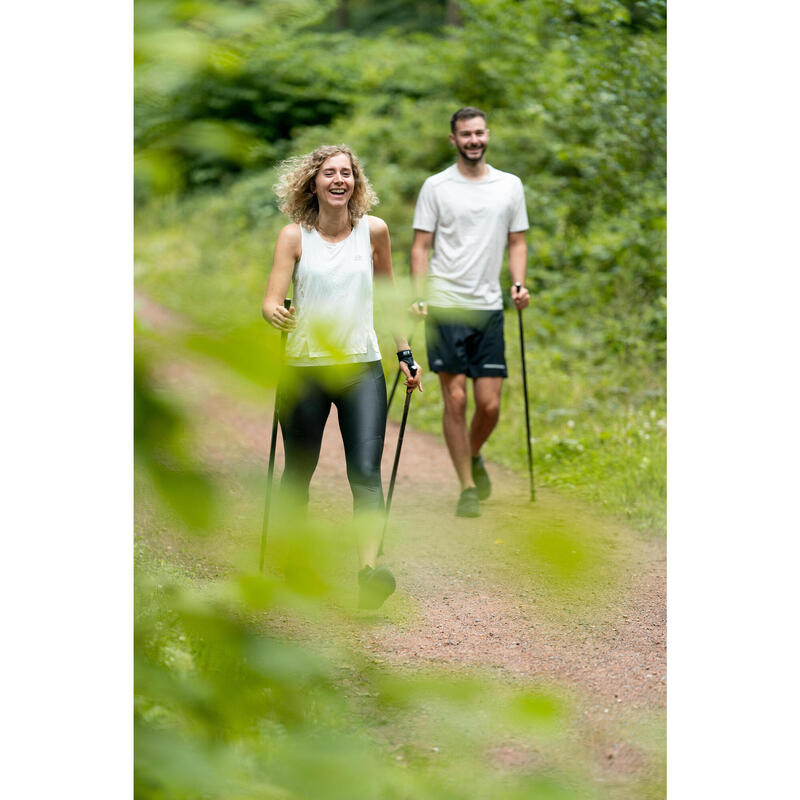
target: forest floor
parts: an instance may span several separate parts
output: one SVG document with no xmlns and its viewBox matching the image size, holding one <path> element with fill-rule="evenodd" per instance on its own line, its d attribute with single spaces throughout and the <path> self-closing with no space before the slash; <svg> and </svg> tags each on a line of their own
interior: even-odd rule
<svg viewBox="0 0 800 800">
<path fill-rule="evenodd" d="M 378 611 L 355 616 L 346 631 L 349 646 L 359 648 L 371 662 L 401 670 L 446 669 L 458 673 L 478 669 L 499 681 L 532 681 L 560 687 L 573 698 L 576 735 L 592 764 L 592 775 L 618 797 L 656 797 L 664 778 L 666 679 L 666 546 L 663 536 L 635 530 L 575 500 L 538 487 L 535 503 L 528 500 L 528 477 L 488 462 L 494 490 L 477 519 L 455 518 L 458 482 L 442 437 L 406 430 L 383 562 L 395 573 L 399 589 Z M 245 476 L 265 476 L 272 407 L 235 389 L 236 378 L 221 381 L 218 367 L 186 355 L 158 359 L 154 375 L 162 391 L 180 396 L 192 424 L 197 458 L 214 471 L 231 495 L 251 495 Z M 180 565 L 197 579 L 213 579 L 234 571 L 244 558 L 256 557 L 262 498 L 243 498 L 240 510 L 247 532 L 199 539 L 163 522 L 152 498 L 140 493 L 137 500 L 136 540 L 149 551 Z M 351 510 L 351 497 L 344 470 L 344 454 L 333 408 L 325 432 L 320 460 L 312 482 L 310 513 L 347 523 Z M 536 754 L 519 742 L 500 742 L 491 757 L 497 769 L 524 769 L 536 763 Z M 137 296 L 137 314 L 144 324 L 162 332 L 180 328 L 181 321 L 157 305 Z M 547 545 L 555 535 L 575 544 L 575 568 L 556 558 L 547 569 Z M 399 426 L 388 423 L 383 463 L 384 488 L 388 486 Z M 519 529 L 545 531 L 538 561 Z M 292 629 L 299 638 L 325 635 L 311 624 L 305 629 Z M 282 470 L 282 448 L 279 436 L 275 474 Z M 351 583 L 355 603 L 355 555 L 353 551 Z"/>
</svg>

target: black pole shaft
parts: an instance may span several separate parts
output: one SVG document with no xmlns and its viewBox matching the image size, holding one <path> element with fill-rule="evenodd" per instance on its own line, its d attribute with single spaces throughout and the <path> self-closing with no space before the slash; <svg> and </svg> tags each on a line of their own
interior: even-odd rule
<svg viewBox="0 0 800 800">
<path fill-rule="evenodd" d="M 530 500 L 535 501 L 535 492 L 533 472 L 533 463 L 531 439 L 530 417 L 527 384 L 527 376 L 526 367 L 522 309 L 518 309 L 518 315 L 523 384 L 525 410 L 527 451 L 530 489 Z M 522 287 L 518 282 L 516 286 L 518 290 Z"/>
<path fill-rule="evenodd" d="M 399 368 L 394 380 L 387 404 L 387 414 L 391 406 L 394 395 L 402 373 Z"/>
<path fill-rule="evenodd" d="M 402 371 L 399 367 L 394 380 L 387 404 L 387 415 L 392 403 L 402 372 Z M 414 322 L 414 329 L 411 333 L 408 339 L 408 344 L 410 349 L 419 318 Z M 420 307 L 424 304 L 420 303 Z"/>
<path fill-rule="evenodd" d="M 278 409 L 280 374 L 282 370 L 285 356 L 285 349 L 288 334 L 284 331 L 281 335 L 279 366 L 279 373 L 276 387 L 270 443 L 267 483 L 264 511 L 262 523 L 259 564 L 259 570 L 263 575 L 265 558 L 273 479 L 278 425 Z M 284 301 L 284 307 L 288 310 L 291 306 L 291 299 L 287 297 Z"/>
<path fill-rule="evenodd" d="M 399 464 L 400 456 L 413 388 L 407 388 L 403 413 L 399 431 L 395 455 L 386 502 L 384 526 L 379 549 L 379 555 L 383 554 L 383 546 L 387 530 L 394 488 Z M 412 369 L 412 375 L 416 373 L 416 369 Z"/>
</svg>

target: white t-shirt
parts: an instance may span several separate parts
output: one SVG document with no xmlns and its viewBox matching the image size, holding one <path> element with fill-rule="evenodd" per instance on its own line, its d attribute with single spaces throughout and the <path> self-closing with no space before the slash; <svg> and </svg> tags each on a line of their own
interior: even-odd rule
<svg viewBox="0 0 800 800">
<path fill-rule="evenodd" d="M 316 230 L 307 230 L 301 226 L 302 254 L 294 269 L 294 304 L 297 310 L 297 326 L 287 337 L 286 363 L 296 366 L 309 366 L 380 361 L 381 356 L 373 323 L 373 263 L 368 219 L 365 215 L 356 225 L 345 240 L 334 243 L 326 242 Z"/>
<path fill-rule="evenodd" d="M 479 309 L 502 309 L 502 296 L 499 279 L 508 233 L 524 231 L 529 227 L 521 180 L 515 175 L 498 170 L 488 165 L 488 176 L 479 182 L 466 179 L 455 164 L 445 170 L 428 178 L 421 188 L 416 207 L 413 224 L 414 229 L 434 232 L 433 253 L 428 272 L 428 293 L 426 300 L 431 306 Z"/>
</svg>

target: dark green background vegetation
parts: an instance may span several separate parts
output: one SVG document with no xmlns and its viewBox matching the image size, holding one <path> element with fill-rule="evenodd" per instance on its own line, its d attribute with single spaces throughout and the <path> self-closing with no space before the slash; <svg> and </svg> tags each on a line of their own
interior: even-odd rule
<svg viewBox="0 0 800 800">
<path fill-rule="evenodd" d="M 169 345 L 202 351 L 265 387 L 273 381 L 274 337 L 258 317 L 276 235 L 284 222 L 274 202 L 275 165 L 283 158 L 328 143 L 347 142 L 359 155 L 382 203 L 374 210 L 390 224 L 397 281 L 405 287 L 414 203 L 423 179 L 453 162 L 447 119 L 462 104 L 486 110 L 492 135 L 487 158 L 493 166 L 521 176 L 530 217 L 528 283 L 534 300 L 525 318 L 537 482 L 588 498 L 654 535 L 664 532 L 666 287 L 665 282 L 665 2 L 607 0 L 465 0 L 458 2 L 291 0 L 136 0 L 135 9 L 136 285 L 144 294 L 189 318 L 201 336 Z M 461 797 L 456 784 L 426 776 L 425 768 L 389 779 L 359 736 L 340 738 L 348 713 L 336 687 L 342 676 L 324 656 L 303 656 L 281 641 L 265 645 L 238 616 L 268 604 L 272 583 L 209 607 L 168 570 L 153 584 L 152 569 L 142 562 L 137 641 L 137 796 L 154 798 L 315 796 L 312 787 L 329 784 L 337 758 L 381 784 L 380 797 Z M 148 387 L 147 375 L 156 347 L 139 331 L 136 452 L 138 469 L 194 529 L 209 527 L 214 493 L 210 479 L 171 441 L 180 427 L 181 409 L 165 406 Z M 488 457 L 524 470 L 525 456 L 516 315 L 508 311 L 506 333 L 512 374 L 505 388 L 503 419 L 485 452 Z M 466 684 L 457 690 L 410 682 L 404 709 L 423 698 L 463 710 L 464 699 L 485 698 L 486 686 Z M 507 699 L 521 720 L 547 726 L 560 712 L 559 700 L 537 695 Z M 438 432 L 441 399 L 430 377 L 411 424 Z M 557 778 L 536 778 L 536 797 L 569 797 Z M 486 787 L 487 797 L 529 797 L 532 785 Z M 266 746 L 273 765 L 287 758 L 284 776 L 260 763 Z M 302 784 L 304 757 L 322 766 Z M 387 676 L 368 676 L 376 695 Z"/>
</svg>

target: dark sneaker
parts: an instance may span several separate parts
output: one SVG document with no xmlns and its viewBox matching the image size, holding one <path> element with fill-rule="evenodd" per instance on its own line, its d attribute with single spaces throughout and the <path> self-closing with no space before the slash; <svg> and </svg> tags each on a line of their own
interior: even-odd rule
<svg viewBox="0 0 800 800">
<path fill-rule="evenodd" d="M 394 576 L 389 569 L 383 566 L 374 569 L 365 565 L 358 573 L 359 593 L 358 607 L 362 609 L 376 609 L 381 606 L 388 597 L 395 591 L 396 583 Z"/>
<path fill-rule="evenodd" d="M 478 489 L 471 487 L 462 491 L 458 501 L 455 514 L 459 517 L 476 517 L 480 516 L 480 511 L 478 503 Z"/>
<path fill-rule="evenodd" d="M 480 454 L 472 459 L 472 477 L 476 486 L 479 500 L 487 500 L 491 493 L 491 481 L 487 472 L 482 456 Z"/>
</svg>

